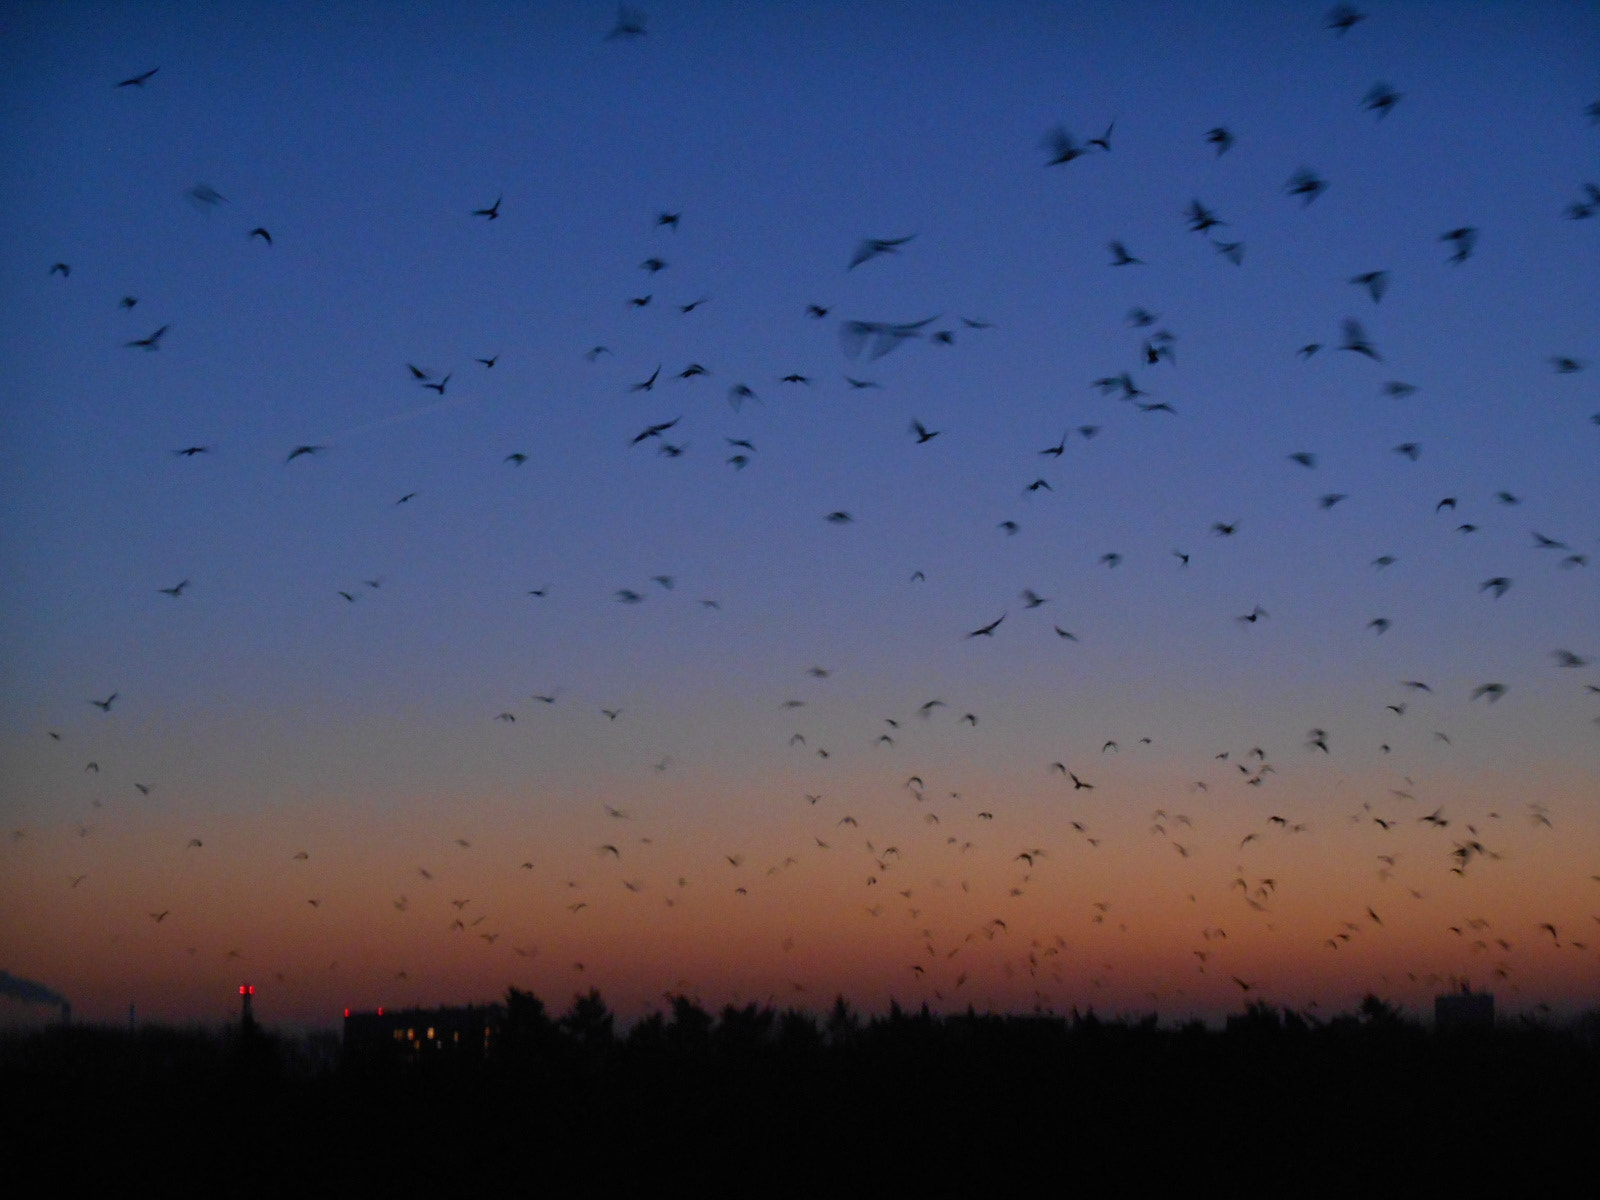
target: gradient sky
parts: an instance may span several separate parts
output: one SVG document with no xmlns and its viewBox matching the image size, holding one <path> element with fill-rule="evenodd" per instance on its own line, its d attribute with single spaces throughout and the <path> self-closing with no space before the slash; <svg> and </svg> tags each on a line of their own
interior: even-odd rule
<svg viewBox="0 0 1600 1200">
<path fill-rule="evenodd" d="M 1343 36 L 1323 3 L 649 4 L 642 36 L 616 36 L 609 4 L 5 4 L 0 54 L 4 421 L 0 428 L 0 967 L 63 992 L 85 1019 L 224 1017 L 248 978 L 270 1023 L 328 1025 L 344 1007 L 465 1002 L 529 986 L 555 1004 L 592 985 L 631 1018 L 671 993 L 822 1007 L 841 991 L 858 1003 L 1216 1015 L 1248 999 L 1346 1009 L 1369 989 L 1416 1008 L 1456 979 L 1496 991 L 1504 1008 L 1573 1010 L 1600 996 L 1600 390 L 1600 123 L 1600 15 L 1592 4 L 1376 4 Z M 923 321 L 916 338 L 852 355 L 843 321 Z M 1051 166 L 1050 130 L 1110 144 Z M 1287 190 L 1301 167 L 1329 183 L 1309 204 Z M 1339 349 L 1354 317 L 1383 360 Z M 1192 233 L 1184 213 L 1198 199 L 1227 224 Z M 852 268 L 862 240 L 911 237 Z M 1380 82 L 1401 94 L 1386 115 L 1364 101 Z M 1389 271 L 1381 302 L 1352 278 Z M 1463 262 L 1443 233 L 1478 231 Z"/>
</svg>

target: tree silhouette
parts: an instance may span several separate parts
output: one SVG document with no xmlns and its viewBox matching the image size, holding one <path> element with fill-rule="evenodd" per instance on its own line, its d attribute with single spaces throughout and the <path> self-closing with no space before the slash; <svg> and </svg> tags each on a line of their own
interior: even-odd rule
<svg viewBox="0 0 1600 1200">
<path fill-rule="evenodd" d="M 681 994 L 671 997 L 672 1020 L 668 1028 L 668 1037 L 672 1044 L 681 1050 L 699 1051 L 709 1044 L 713 1020 L 712 1015 L 690 998 Z"/>
<path fill-rule="evenodd" d="M 826 1022 L 827 1035 L 830 1044 L 836 1046 L 849 1045 L 854 1041 L 859 1030 L 860 1021 L 858 1016 L 841 994 L 838 994 Z"/>
<path fill-rule="evenodd" d="M 591 988 L 588 993 L 575 995 L 572 1005 L 559 1021 L 559 1026 L 578 1047 L 587 1053 L 594 1054 L 602 1053 L 611 1046 L 614 1040 L 614 1018 L 597 988 Z"/>
</svg>

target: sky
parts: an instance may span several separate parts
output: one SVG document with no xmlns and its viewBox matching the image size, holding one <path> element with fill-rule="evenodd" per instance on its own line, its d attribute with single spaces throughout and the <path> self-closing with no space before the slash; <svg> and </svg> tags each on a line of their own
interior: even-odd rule
<svg viewBox="0 0 1600 1200">
<path fill-rule="evenodd" d="M 1373 992 L 1418 1012 L 1462 981 L 1496 993 L 1502 1011 L 1574 1013 L 1600 996 L 1600 192 L 1600 11 L 1590 4 L 1373 3 L 1342 31 L 1324 3 L 427 4 L 4 4 L 0 59 L 4 417 L 0 433 L 0 968 L 71 999 L 78 1020 L 223 1020 L 247 980 L 268 1023 L 328 1027 L 348 1008 L 470 1002 L 530 987 L 556 1007 L 593 986 L 627 1019 L 685 993 L 707 1004 L 914 1006 L 1213 1018 L 1252 1000 L 1331 1013 Z M 13 996 L 0 1018 L 25 1023 L 49 1011 Z"/>
</svg>

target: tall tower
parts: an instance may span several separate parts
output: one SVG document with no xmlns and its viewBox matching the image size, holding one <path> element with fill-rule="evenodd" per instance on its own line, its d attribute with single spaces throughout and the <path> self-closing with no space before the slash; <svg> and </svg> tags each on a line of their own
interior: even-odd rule
<svg viewBox="0 0 1600 1200">
<path fill-rule="evenodd" d="M 246 983 L 240 985 L 239 992 L 242 1001 L 241 1024 L 241 1033 L 248 1035 L 254 1032 L 256 1027 L 253 1011 L 253 997 L 255 990 L 253 985 Z"/>
</svg>

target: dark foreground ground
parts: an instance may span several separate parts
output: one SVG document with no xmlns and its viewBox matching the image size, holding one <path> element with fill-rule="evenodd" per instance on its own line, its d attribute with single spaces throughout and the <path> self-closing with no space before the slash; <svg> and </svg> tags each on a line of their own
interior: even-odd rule
<svg viewBox="0 0 1600 1200">
<path fill-rule="evenodd" d="M 905 1013 L 859 1021 L 841 1004 L 828 1019 L 751 1007 L 710 1015 L 687 1001 L 621 1035 L 595 995 L 556 1020 L 529 994 L 511 993 L 488 1056 L 342 1056 L 336 1039 L 288 1041 L 264 1032 L 61 1028 L 0 1040 L 0 1107 L 12 1174 L 37 1166 L 56 1195 L 149 1181 L 178 1194 L 258 1195 L 563 1194 L 580 1185 L 608 1196 L 621 1187 L 697 1195 L 999 1194 L 1017 1187 L 1045 1194 L 1138 1194 L 1160 1182 L 1237 1197 L 1246 1188 L 1295 1195 L 1595 1195 L 1600 1185 L 1600 1058 L 1592 1021 L 1568 1031 L 1524 1024 L 1471 1035 L 1437 1036 L 1372 1000 L 1358 1014 L 1316 1023 L 1260 1005 L 1244 1012 L 1224 1031 L 1162 1029 L 1154 1022 Z"/>
</svg>

